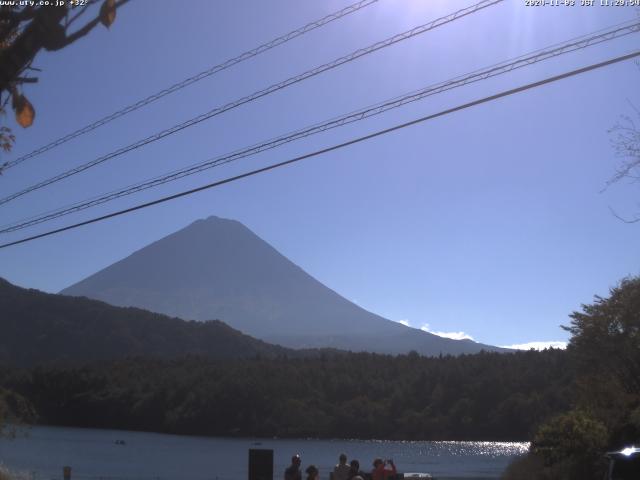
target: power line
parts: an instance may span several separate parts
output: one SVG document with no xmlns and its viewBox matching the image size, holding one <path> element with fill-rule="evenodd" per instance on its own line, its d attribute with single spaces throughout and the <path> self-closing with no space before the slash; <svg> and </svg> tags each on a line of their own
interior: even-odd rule
<svg viewBox="0 0 640 480">
<path fill-rule="evenodd" d="M 337 150 L 381 136 L 398 130 L 466 109 L 541 86 L 640 56 L 640 49 L 629 54 L 613 58 L 606 61 L 584 67 L 508 90 L 432 114 L 365 135 L 354 139 L 277 163 L 182 192 L 131 207 L 88 220 L 49 231 L 36 235 L 0 245 L 0 249 L 5 248 L 66 231 L 146 208 L 239 180 Z"/>
<path fill-rule="evenodd" d="M 168 87 L 72 132 L 5 164 L 2 169 L 9 169 L 27 160 L 59 146 L 71 140 L 107 124 L 114 120 L 143 107 L 190 85 L 220 72 L 249 59 L 259 55 L 307 33 L 378 2 L 378 0 L 362 0 L 340 10 L 283 35 L 201 72 Z"/>
<path fill-rule="evenodd" d="M 376 104 L 324 122 L 307 127 L 237 151 L 192 165 L 146 181 L 141 182 L 80 202 L 0 227 L 0 234 L 19 230 L 74 213 L 132 194 L 244 158 L 254 155 L 309 136 L 371 117 L 439 93 L 483 80 L 584 48 L 622 37 L 640 31 L 640 22 L 634 20 L 626 22 L 532 52 L 510 60 L 443 82 Z"/>
<path fill-rule="evenodd" d="M 355 51 L 349 54 L 278 83 L 222 106 L 218 107 L 198 116 L 102 156 L 10 195 L 0 199 L 0 206 L 17 198 L 86 170 L 128 152 L 139 148 L 240 106 L 305 80 L 379 50 L 416 36 L 501 2 L 505 0 L 483 0 L 478 3 L 409 30 L 364 48 Z"/>
</svg>

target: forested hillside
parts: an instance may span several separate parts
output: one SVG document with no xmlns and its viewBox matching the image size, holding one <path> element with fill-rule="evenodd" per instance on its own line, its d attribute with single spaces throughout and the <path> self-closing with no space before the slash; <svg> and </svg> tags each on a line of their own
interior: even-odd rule
<svg viewBox="0 0 640 480">
<path fill-rule="evenodd" d="M 188 434 L 250 436 L 433 439 L 527 440 L 537 424 L 569 406 L 571 376 L 564 351 L 553 351 L 506 354 L 488 353 L 456 357 L 429 358 L 412 354 L 395 357 L 365 353 L 332 355 L 303 359 L 277 358 L 219 362 L 196 358 L 165 361 L 130 359 L 112 364 L 74 369 L 42 368 L 20 372 L 6 370 L 0 374 L 1 384 L 21 394 L 32 402 L 43 423 L 75 426 L 132 429 Z"/>
<path fill-rule="evenodd" d="M 78 364 L 101 360 L 111 360 L 136 355 L 164 358 L 195 354 L 210 358 L 239 358 L 260 355 L 267 356 L 282 355 L 293 351 L 255 339 L 240 332 L 219 321 L 189 322 L 135 308 L 115 307 L 99 301 L 44 293 L 39 291 L 20 288 L 0 278 L 0 364 L 30 366 L 46 363 Z"/>
</svg>

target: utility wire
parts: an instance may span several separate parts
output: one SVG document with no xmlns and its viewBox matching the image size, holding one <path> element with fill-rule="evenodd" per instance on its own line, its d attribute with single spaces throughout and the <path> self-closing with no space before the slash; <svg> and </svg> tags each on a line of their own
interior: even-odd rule
<svg viewBox="0 0 640 480">
<path fill-rule="evenodd" d="M 277 163 L 188 190 L 101 216 L 11 242 L 0 245 L 1 249 L 38 239 L 129 213 L 226 184 L 311 158 L 359 143 L 411 126 L 482 104 L 571 77 L 617 63 L 632 59 L 640 56 L 640 49 L 629 54 L 613 58 L 606 61 L 594 64 L 508 90 L 432 114 L 365 135 L 354 139 Z"/>
<path fill-rule="evenodd" d="M 125 153 L 139 148 L 240 106 L 305 80 L 379 50 L 416 36 L 501 2 L 505 0 L 483 0 L 478 3 L 414 28 L 353 52 L 349 54 L 273 85 L 220 107 L 215 108 L 198 116 L 102 156 L 10 195 L 0 199 L 0 206 L 17 198 L 86 170 Z"/>
<path fill-rule="evenodd" d="M 170 86 L 104 117 L 72 132 L 5 164 L 2 169 L 9 169 L 27 160 L 57 147 L 71 140 L 107 124 L 114 120 L 143 107 L 177 91 L 229 68 L 244 61 L 259 55 L 307 33 L 373 4 L 379 0 L 362 0 L 281 36 L 203 71 Z"/>
<path fill-rule="evenodd" d="M 110 201 L 173 181 L 250 156 L 254 155 L 309 136 L 365 119 L 445 91 L 483 80 L 562 55 L 634 33 L 640 32 L 640 22 L 634 20 L 626 22 L 532 52 L 510 60 L 443 82 L 379 103 L 321 123 L 310 126 L 228 154 L 203 161 L 190 166 L 89 199 L 0 227 L 0 234 L 12 232 L 81 211 Z"/>
</svg>

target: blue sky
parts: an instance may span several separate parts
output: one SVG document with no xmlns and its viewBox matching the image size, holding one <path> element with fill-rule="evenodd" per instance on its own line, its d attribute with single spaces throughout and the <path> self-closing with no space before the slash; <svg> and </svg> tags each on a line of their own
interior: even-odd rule
<svg viewBox="0 0 640 480">
<path fill-rule="evenodd" d="M 601 192 L 617 165 L 607 131 L 622 114 L 632 114 L 631 104 L 640 105 L 640 67 L 626 62 L 422 124 L 305 162 L 133 214 L 0 251 L 0 275 L 21 286 L 55 292 L 199 218 L 215 215 L 239 220 L 320 281 L 366 309 L 415 327 L 498 345 L 567 340 L 567 334 L 559 328 L 579 306 L 606 292 L 623 277 L 640 274 L 640 224 L 625 224 L 611 215 L 610 208 L 630 217 L 639 209 L 639 186 L 621 183 Z M 0 223 L 5 224 L 83 199 L 205 159 L 541 48 L 639 16 L 632 7 L 526 7 L 523 0 L 508 1 L 391 47 L 227 113 L 69 179 L 0 207 Z M 347 1 L 206 1 L 176 2 L 135 0 L 121 9 L 111 30 L 101 29 L 59 53 L 38 55 L 34 65 L 42 69 L 39 84 L 26 86 L 25 93 L 38 110 L 34 127 L 19 130 L 15 151 L 4 159 L 10 160 L 151 93 L 351 3 Z M 469 1 L 380 0 L 377 4 L 201 82 L 8 171 L 0 179 L 0 192 L 7 194 L 206 111 L 360 48 L 473 3 Z M 399 110 L 53 222 L 2 237 L 4 242 L 209 182 L 251 168 L 281 160 L 506 89 L 638 49 L 640 33 L 434 97 Z"/>
</svg>

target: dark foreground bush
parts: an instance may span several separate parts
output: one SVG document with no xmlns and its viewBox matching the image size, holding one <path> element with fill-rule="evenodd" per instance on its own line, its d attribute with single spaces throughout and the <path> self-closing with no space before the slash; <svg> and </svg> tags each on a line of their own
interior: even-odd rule
<svg viewBox="0 0 640 480">
<path fill-rule="evenodd" d="M 583 411 L 574 410 L 555 417 L 544 423 L 537 431 L 532 442 L 529 454 L 525 457 L 514 462 L 510 465 L 503 476 L 503 480 L 526 480 L 530 479 L 553 480 L 602 480 L 605 471 L 606 465 L 603 455 L 608 439 L 608 432 L 604 424 Z"/>
</svg>

